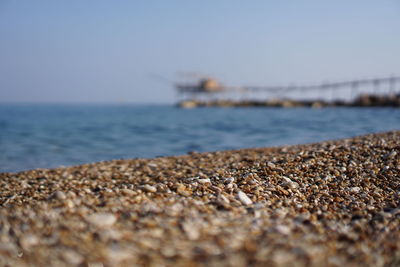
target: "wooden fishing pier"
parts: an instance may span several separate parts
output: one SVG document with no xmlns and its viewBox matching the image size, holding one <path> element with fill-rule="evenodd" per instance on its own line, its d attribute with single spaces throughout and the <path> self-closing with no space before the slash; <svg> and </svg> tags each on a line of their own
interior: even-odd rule
<svg viewBox="0 0 400 267">
<path fill-rule="evenodd" d="M 400 76 L 389 76 L 389 77 L 366 79 L 357 79 L 348 81 L 330 82 L 326 82 L 318 84 L 304 85 L 272 86 L 225 86 L 220 83 L 214 78 L 203 78 L 194 83 L 180 83 L 174 84 L 177 90 L 180 98 L 184 98 L 177 105 L 184 108 L 195 107 L 208 107 L 212 106 L 231 107 L 269 106 L 272 107 L 293 107 L 308 106 L 313 107 L 336 106 L 389 106 L 400 107 Z M 239 95 L 239 99 L 230 99 L 231 94 Z M 308 96 L 307 100 L 304 96 Z"/>
</svg>

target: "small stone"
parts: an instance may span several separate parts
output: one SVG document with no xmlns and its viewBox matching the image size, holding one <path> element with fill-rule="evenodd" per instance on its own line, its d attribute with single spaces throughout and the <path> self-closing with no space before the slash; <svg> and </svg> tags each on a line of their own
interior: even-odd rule
<svg viewBox="0 0 400 267">
<path fill-rule="evenodd" d="M 77 265 L 81 264 L 84 260 L 84 258 L 82 255 L 75 251 L 71 250 L 65 250 L 62 252 L 62 256 L 65 261 L 66 261 L 71 265 Z"/>
<path fill-rule="evenodd" d="M 132 190 L 128 189 L 123 188 L 125 189 L 121 189 L 120 191 L 123 195 L 128 196 L 134 196 L 135 194 L 136 193 Z"/>
<path fill-rule="evenodd" d="M 157 192 L 157 188 L 151 185 L 144 185 L 140 188 L 146 192 L 150 192 L 152 193 Z"/>
<path fill-rule="evenodd" d="M 289 263 L 293 263 L 295 255 L 294 254 L 287 251 L 277 251 L 273 253 L 272 258 L 273 265 L 282 266 L 288 266 L 292 265 Z"/>
<path fill-rule="evenodd" d="M 66 198 L 66 196 L 64 192 L 60 191 L 55 191 L 57 192 L 54 192 L 51 196 L 52 199 L 63 200 L 67 199 Z"/>
<path fill-rule="evenodd" d="M 389 170 L 390 168 L 390 166 L 387 166 L 387 165 L 383 167 L 381 171 L 383 173 Z"/>
<path fill-rule="evenodd" d="M 229 184 L 233 183 L 235 180 L 233 177 L 229 177 L 224 179 L 224 183 Z"/>
<path fill-rule="evenodd" d="M 220 197 L 220 198 L 224 203 L 229 204 L 230 202 L 228 198 L 221 194 Z"/>
<path fill-rule="evenodd" d="M 214 192 L 219 193 L 222 191 L 221 188 L 220 188 L 216 186 L 211 185 L 209 188 L 214 191 Z"/>
<path fill-rule="evenodd" d="M 39 240 L 36 235 L 30 234 L 26 234 L 28 235 L 24 235 L 20 240 L 20 243 L 22 247 L 26 250 L 27 250 L 31 247 L 37 245 L 39 242 Z"/>
<path fill-rule="evenodd" d="M 275 168 L 276 166 L 274 163 L 270 162 L 268 162 L 267 165 L 269 168 Z"/>
<path fill-rule="evenodd" d="M 361 189 L 360 187 L 351 187 L 350 190 L 351 193 L 359 193 Z"/>
<path fill-rule="evenodd" d="M 182 227 L 186 234 L 189 240 L 196 240 L 200 237 L 200 233 L 198 228 L 193 222 L 189 222 L 187 221 L 182 224 Z"/>
<path fill-rule="evenodd" d="M 284 186 L 288 187 L 292 189 L 295 189 L 299 187 L 298 183 L 297 183 L 293 181 L 289 178 L 284 176 L 285 177 L 282 177 L 284 181 L 285 181 Z"/>
<path fill-rule="evenodd" d="M 210 183 L 211 185 L 211 180 L 209 178 L 206 178 L 202 179 L 198 179 L 197 181 L 202 184 Z"/>
<path fill-rule="evenodd" d="M 119 266 L 123 265 L 120 263 L 126 261 L 132 256 L 132 253 L 128 250 L 116 247 L 112 247 L 104 251 L 108 262 L 111 264 L 106 266 Z"/>
<path fill-rule="evenodd" d="M 278 232 L 284 235 L 289 235 L 291 232 L 290 228 L 284 225 L 277 225 L 275 228 L 277 232 Z"/>
<path fill-rule="evenodd" d="M 69 199 L 67 201 L 66 199 L 65 206 L 70 209 L 74 208 L 74 206 L 75 206 L 73 201 Z"/>
<path fill-rule="evenodd" d="M 177 193 L 178 193 L 183 196 L 186 196 L 187 197 L 191 195 L 191 193 L 184 184 L 179 184 L 177 188 Z"/>
<path fill-rule="evenodd" d="M 391 159 L 396 158 L 394 157 L 398 154 L 397 153 L 396 151 L 391 151 L 391 152 L 384 155 L 383 158 L 386 159 Z"/>
<path fill-rule="evenodd" d="M 117 220 L 116 216 L 110 213 L 96 213 L 88 216 L 87 221 L 92 224 L 98 227 L 109 227 L 113 225 Z"/>
<path fill-rule="evenodd" d="M 157 168 L 157 164 L 153 163 L 148 163 L 148 166 L 153 168 Z"/>
<path fill-rule="evenodd" d="M 172 257 L 176 255 L 176 253 L 175 248 L 167 246 L 163 247 L 161 249 L 161 254 L 165 256 L 166 257 Z"/>
<path fill-rule="evenodd" d="M 239 191 L 237 195 L 240 202 L 245 205 L 251 205 L 253 203 L 251 199 L 242 191 Z"/>
</svg>

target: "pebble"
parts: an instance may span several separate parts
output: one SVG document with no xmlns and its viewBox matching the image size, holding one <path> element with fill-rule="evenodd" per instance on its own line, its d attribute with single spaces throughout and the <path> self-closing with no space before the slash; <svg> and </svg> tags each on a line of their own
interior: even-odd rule
<svg viewBox="0 0 400 267">
<path fill-rule="evenodd" d="M 98 227 L 109 227 L 113 225 L 114 225 L 117 220 L 116 216 L 110 213 L 94 213 L 96 214 L 92 214 L 87 217 L 87 221 L 92 224 Z"/>
<path fill-rule="evenodd" d="M 61 191 L 57 191 L 53 193 L 52 198 L 60 200 L 65 200 L 67 198 L 65 193 Z"/>
<path fill-rule="evenodd" d="M 157 192 L 157 188 L 151 185 L 145 184 L 147 185 L 144 185 L 140 188 L 146 192 L 150 192 L 153 193 Z"/>
<path fill-rule="evenodd" d="M 206 184 L 207 183 L 211 184 L 211 180 L 208 178 L 204 178 L 196 180 L 201 184 Z"/>
<path fill-rule="evenodd" d="M 237 194 L 239 200 L 242 204 L 247 205 L 251 205 L 253 202 L 252 201 L 244 192 L 240 191 Z"/>
<path fill-rule="evenodd" d="M 288 226 L 282 225 L 277 225 L 275 228 L 277 232 L 278 232 L 284 235 L 289 235 L 291 232 L 290 228 Z"/>
<path fill-rule="evenodd" d="M 224 203 L 229 204 L 230 202 L 228 198 L 223 195 L 220 195 L 220 198 Z"/>
<path fill-rule="evenodd" d="M 271 168 L 275 168 L 276 166 L 273 162 L 269 162 L 268 161 L 267 166 Z"/>
<path fill-rule="evenodd" d="M 26 250 L 28 250 L 33 246 L 37 245 L 39 242 L 39 240 L 37 236 L 33 234 L 26 234 L 28 235 L 24 235 L 20 240 L 20 243 L 22 247 Z"/>
<path fill-rule="evenodd" d="M 224 183 L 229 184 L 233 183 L 235 180 L 235 178 L 231 177 L 226 178 L 224 179 Z"/>
<path fill-rule="evenodd" d="M 351 187 L 350 190 L 350 192 L 354 193 L 358 193 L 362 190 L 361 189 L 360 187 Z"/>
<path fill-rule="evenodd" d="M 199 239 L 200 235 L 200 233 L 198 227 L 192 222 L 184 222 L 182 228 L 183 226 L 183 229 L 187 235 L 188 239 L 193 241 Z"/>
<path fill-rule="evenodd" d="M 286 177 L 282 177 L 285 182 L 285 184 L 284 185 L 289 187 L 290 188 L 295 189 L 299 187 L 298 183 L 295 182 L 290 179 L 291 178 Z"/>
<path fill-rule="evenodd" d="M 397 153 L 397 151 L 391 151 L 391 152 L 383 156 L 385 160 L 386 159 L 392 159 L 396 157 Z"/>
<path fill-rule="evenodd" d="M 63 250 L 62 255 L 62 257 L 69 263 L 67 264 L 73 265 L 75 266 L 80 264 L 84 261 L 84 257 L 76 251 L 67 249 L 68 250 Z"/>
<path fill-rule="evenodd" d="M 135 191 L 128 189 L 124 188 L 120 190 L 121 193 L 126 196 L 133 196 L 135 195 Z"/>
</svg>

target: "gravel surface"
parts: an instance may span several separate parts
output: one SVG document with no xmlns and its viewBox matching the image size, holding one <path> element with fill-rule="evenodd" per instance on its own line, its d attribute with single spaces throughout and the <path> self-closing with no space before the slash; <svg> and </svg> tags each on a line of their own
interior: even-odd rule
<svg viewBox="0 0 400 267">
<path fill-rule="evenodd" d="M 193 153 L 184 156 L 149 159 L 117 160 L 64 168 L 0 174 L 0 266 L 8 266 L 150 266 L 400 266 L 400 131 L 396 131 L 341 140 L 285 147 L 250 149 L 209 153 Z"/>
</svg>

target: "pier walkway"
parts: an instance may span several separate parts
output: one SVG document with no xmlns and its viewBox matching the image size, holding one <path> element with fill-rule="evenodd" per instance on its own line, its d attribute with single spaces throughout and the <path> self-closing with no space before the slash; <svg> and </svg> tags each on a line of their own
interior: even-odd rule
<svg viewBox="0 0 400 267">
<path fill-rule="evenodd" d="M 295 107 L 308 106 L 313 107 L 336 106 L 359 106 L 363 107 L 376 106 L 381 106 L 400 107 L 400 76 L 390 76 L 390 77 L 367 79 L 359 79 L 347 81 L 333 82 L 326 82 L 318 84 L 306 85 L 272 86 L 263 86 L 221 87 L 217 90 L 213 91 L 204 91 L 186 92 L 188 97 L 179 102 L 177 106 L 184 107 L 244 107 L 258 106 L 277 107 Z M 236 93 L 236 98 L 231 97 Z"/>
</svg>

